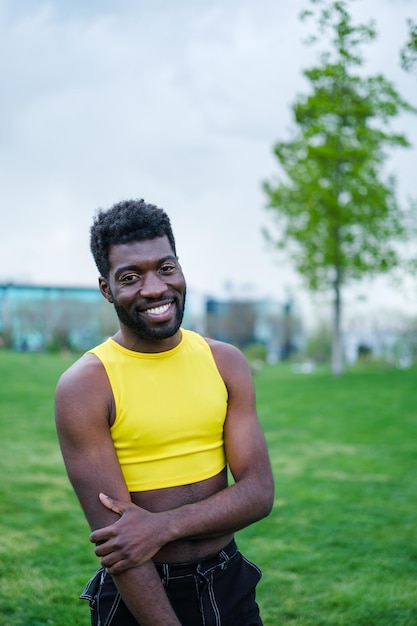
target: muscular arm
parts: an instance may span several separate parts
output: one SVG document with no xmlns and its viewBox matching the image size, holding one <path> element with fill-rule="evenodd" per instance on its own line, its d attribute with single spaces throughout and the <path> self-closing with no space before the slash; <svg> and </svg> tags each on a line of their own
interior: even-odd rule
<svg viewBox="0 0 417 626">
<path fill-rule="evenodd" d="M 127 503 L 130 498 L 118 461 L 110 435 L 109 426 L 109 418 L 112 406 L 112 397 L 104 370 L 94 356 L 86 355 L 64 374 L 58 385 L 56 395 L 56 421 L 58 434 L 67 472 L 92 530 L 112 523 L 119 517 L 114 512 L 103 506 L 99 499 L 99 492 L 106 490 Z M 144 626 L 180 626 L 163 588 L 159 577 L 152 562 L 148 559 L 144 559 L 141 565 L 113 576 L 124 601 L 140 624 Z"/>
<path fill-rule="evenodd" d="M 273 503 L 273 480 L 265 440 L 256 413 L 254 388 L 249 368 L 243 356 L 238 350 L 227 344 L 213 342 L 212 349 L 218 366 L 228 389 L 228 410 L 224 430 L 224 437 L 227 462 L 234 479 L 234 484 L 202 501 L 184 506 L 169 512 L 171 531 L 175 538 L 183 536 L 198 536 L 214 533 L 234 531 L 245 527 L 269 514 Z"/>
<path fill-rule="evenodd" d="M 126 505 L 111 499 L 104 503 L 122 516 L 117 523 L 94 532 L 91 537 L 93 542 L 104 542 L 96 547 L 96 554 L 103 557 L 101 562 L 114 573 L 142 562 L 149 554 L 157 551 L 152 546 L 156 536 L 163 545 L 180 539 L 212 537 L 217 534 L 226 534 L 245 527 L 269 514 L 273 501 L 273 480 L 265 440 L 256 413 L 254 388 L 249 368 L 242 354 L 230 345 L 212 341 L 211 346 L 218 367 L 228 389 L 228 410 L 224 431 L 224 437 L 227 461 L 235 483 L 204 499 L 163 512 L 151 513 L 132 504 Z"/>
</svg>

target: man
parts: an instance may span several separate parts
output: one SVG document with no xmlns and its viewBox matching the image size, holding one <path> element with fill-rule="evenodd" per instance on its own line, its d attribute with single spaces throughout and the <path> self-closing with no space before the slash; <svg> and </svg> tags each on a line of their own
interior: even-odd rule
<svg viewBox="0 0 417 626">
<path fill-rule="evenodd" d="M 178 260 L 170 220 L 163 210 L 137 199 L 118 203 L 107 211 L 99 211 L 91 229 L 91 249 L 100 274 L 98 287 L 105 298 L 115 307 L 120 327 L 115 335 L 83 356 L 59 379 L 56 396 L 56 417 L 58 434 L 67 472 L 89 523 L 102 567 L 88 584 L 82 596 L 90 601 L 93 626 L 258 626 L 262 624 L 255 598 L 255 588 L 261 572 L 239 553 L 233 538 L 234 532 L 268 515 L 273 505 L 273 480 L 265 442 L 256 414 L 254 392 L 249 368 L 242 354 L 229 344 L 201 338 L 198 334 L 181 328 L 187 286 Z M 229 486 L 228 467 L 233 478 Z"/>
</svg>

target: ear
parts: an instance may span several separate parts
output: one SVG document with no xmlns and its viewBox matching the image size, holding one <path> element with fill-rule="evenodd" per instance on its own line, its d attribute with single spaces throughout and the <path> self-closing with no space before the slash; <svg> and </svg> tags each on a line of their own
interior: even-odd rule
<svg viewBox="0 0 417 626">
<path fill-rule="evenodd" d="M 100 276 L 98 280 L 99 284 L 99 287 L 100 291 L 109 303 L 113 303 L 113 298 L 108 282 L 104 277 Z"/>
</svg>

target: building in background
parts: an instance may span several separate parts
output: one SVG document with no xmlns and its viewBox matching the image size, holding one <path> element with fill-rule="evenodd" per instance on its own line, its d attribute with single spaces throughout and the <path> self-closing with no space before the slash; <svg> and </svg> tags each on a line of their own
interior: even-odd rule
<svg viewBox="0 0 417 626">
<path fill-rule="evenodd" d="M 288 359 L 300 349 L 303 340 L 301 320 L 295 308 L 292 300 L 282 303 L 276 301 L 244 299 L 240 298 L 220 299 L 208 298 L 206 304 L 206 332 L 208 336 L 231 343 L 243 349 L 255 344 L 264 345 L 268 362 Z"/>
<path fill-rule="evenodd" d="M 4 346 L 17 350 L 39 351 L 44 350 L 69 350 L 82 351 L 101 341 L 107 336 L 114 333 L 118 323 L 112 307 L 108 306 L 97 288 L 22 285 L 16 284 L 0 284 L 0 336 Z"/>
<path fill-rule="evenodd" d="M 15 350 L 28 351 L 58 350 L 85 351 L 116 332 L 118 325 L 114 309 L 103 297 L 98 288 L 24 285 L 20 284 L 0 284 L 0 336 L 2 345 Z M 242 349 L 254 344 L 262 344 L 269 361 L 288 358 L 299 348 L 301 341 L 301 322 L 295 314 L 293 304 L 237 298 L 221 299 L 208 298 L 190 291 L 187 295 L 187 302 L 184 320 L 184 326 L 216 339 L 231 343 Z"/>
<path fill-rule="evenodd" d="M 10 283 L 0 285 L 0 346 L 22 351 L 66 351 L 83 352 L 117 332 L 118 322 L 114 309 L 103 297 L 97 287 L 77 287 L 43 286 Z M 326 362 L 320 356 L 331 329 L 322 335 L 306 337 L 300 314 L 293 299 L 282 302 L 264 299 L 245 298 L 243 294 L 230 293 L 220 298 L 208 297 L 189 289 L 183 325 L 204 335 L 236 345 L 255 360 L 261 355 L 263 360 L 271 363 L 292 358 L 308 358 L 314 362 Z M 415 361 L 417 357 L 417 321 L 406 317 L 390 316 L 376 320 L 367 314 L 346 325 L 344 336 L 344 352 L 347 363 L 352 364 L 362 357 L 392 362 L 404 366 Z"/>
</svg>

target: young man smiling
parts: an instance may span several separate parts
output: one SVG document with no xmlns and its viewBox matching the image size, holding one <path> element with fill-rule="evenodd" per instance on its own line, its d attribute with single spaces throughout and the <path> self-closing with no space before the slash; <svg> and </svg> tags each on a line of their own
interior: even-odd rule
<svg viewBox="0 0 417 626">
<path fill-rule="evenodd" d="M 269 514 L 273 501 L 273 480 L 265 442 L 256 413 L 254 390 L 249 368 L 242 354 L 229 344 L 206 339 L 181 327 L 187 286 L 176 253 L 175 241 L 168 216 L 163 210 L 139 200 L 121 202 L 97 214 L 91 229 L 91 249 L 100 274 L 99 285 L 102 294 L 115 308 L 120 326 L 115 335 L 83 356 L 59 380 L 56 395 L 56 424 L 67 472 L 93 532 L 90 537 L 102 566 L 88 584 L 82 596 L 90 601 L 93 626 L 258 626 L 262 624 L 254 593 L 261 571 L 238 551 L 233 533 Z M 228 470 L 234 478 L 229 485 Z"/>
</svg>

